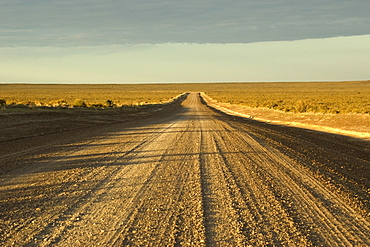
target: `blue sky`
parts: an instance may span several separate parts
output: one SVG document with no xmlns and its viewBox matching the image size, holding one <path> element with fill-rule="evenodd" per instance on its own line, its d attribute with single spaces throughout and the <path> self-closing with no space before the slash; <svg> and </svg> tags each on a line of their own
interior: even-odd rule
<svg viewBox="0 0 370 247">
<path fill-rule="evenodd" d="M 0 82 L 155 82 L 240 81 L 361 80 L 370 78 L 370 73 L 364 64 L 370 64 L 370 35 L 370 0 L 327 0 L 323 1 L 279 0 L 230 0 L 226 1 L 216 0 L 171 0 L 100 1 L 94 0 L 0 0 Z"/>
</svg>

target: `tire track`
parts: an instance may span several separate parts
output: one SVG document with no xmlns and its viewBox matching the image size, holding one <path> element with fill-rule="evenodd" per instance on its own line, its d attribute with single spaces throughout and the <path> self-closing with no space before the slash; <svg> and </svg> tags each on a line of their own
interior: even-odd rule
<svg viewBox="0 0 370 247">
<path fill-rule="evenodd" d="M 369 244 L 368 237 L 364 237 L 369 234 L 368 222 L 363 218 L 358 218 L 354 221 L 354 212 L 348 205 L 336 198 L 334 194 L 329 191 L 317 181 L 298 164 L 285 157 L 276 150 L 268 150 L 266 146 L 262 146 L 257 142 L 246 134 L 235 131 L 235 135 L 226 135 L 219 137 L 230 146 L 230 143 L 238 143 L 238 150 L 245 150 L 252 149 L 252 152 L 242 152 L 249 158 L 243 162 L 244 166 L 254 163 L 254 171 L 261 176 L 261 186 L 267 186 L 267 191 L 274 191 L 275 197 L 279 198 L 281 194 L 286 194 L 285 198 L 289 197 L 291 202 L 285 203 L 284 209 L 289 205 L 294 208 L 287 211 L 289 216 L 293 212 L 299 216 L 292 217 L 297 223 L 297 217 L 304 222 L 298 225 L 305 225 L 305 234 L 315 246 L 323 242 L 330 243 L 337 243 L 342 245 L 365 244 Z M 330 211 L 330 205 L 336 205 L 335 210 Z M 247 174 L 243 170 L 238 174 Z M 238 159 L 243 161 L 243 156 Z M 257 190 L 253 194 L 258 195 Z M 350 232 L 356 232 L 355 236 Z"/>
<path fill-rule="evenodd" d="M 28 245 L 35 243 L 46 245 L 50 243 L 57 242 L 64 230 L 74 224 L 76 218 L 80 218 L 83 213 L 79 213 L 79 208 L 83 207 L 90 198 L 96 196 L 96 192 L 106 185 L 115 175 L 121 171 L 121 167 L 115 165 L 121 157 L 134 154 L 135 151 L 147 143 L 151 143 L 162 132 L 159 132 L 148 136 L 142 135 L 143 140 L 132 142 L 132 146 L 125 152 L 119 147 L 107 147 L 108 152 L 102 152 L 106 154 L 93 160 L 94 164 L 87 160 L 87 164 L 84 160 L 77 161 L 77 165 L 78 169 L 69 169 L 70 166 L 68 157 L 84 157 L 90 154 L 99 154 L 100 150 L 100 141 L 95 149 L 86 150 L 86 147 L 76 152 L 68 153 L 63 154 L 69 156 L 58 159 L 52 159 L 52 162 L 45 162 L 41 158 L 42 165 L 35 166 L 33 170 L 27 173 L 38 175 L 40 170 L 60 170 L 59 174 L 54 175 L 54 181 L 50 181 L 51 187 L 38 187 L 44 191 L 35 192 L 38 194 L 45 194 L 47 199 L 43 200 L 42 207 L 33 206 L 29 209 L 38 212 L 34 217 L 29 217 L 35 213 L 29 214 L 23 224 L 17 224 L 15 229 L 9 229 L 8 233 L 4 232 L 4 235 L 12 236 L 11 232 L 16 231 L 23 232 L 22 241 L 28 241 Z M 35 181 L 39 176 L 30 177 L 30 184 L 37 188 L 37 184 L 41 184 L 44 181 Z M 55 229 L 59 232 L 59 236 L 49 237 Z M 171 125 L 167 125 L 162 131 L 163 132 L 171 128 Z M 74 192 L 77 195 L 71 197 L 67 195 Z M 127 161 L 131 160 L 134 156 L 127 157 Z M 6 238 L 2 238 L 5 245 L 7 243 Z M 16 181 L 8 181 L 8 183 L 19 183 Z M 55 183 L 55 179 L 59 179 L 60 183 Z M 93 143 L 88 141 L 87 147 Z M 122 152 L 117 155 L 116 151 Z M 133 140 L 138 137 L 134 137 L 130 140 Z M 48 181 L 48 178 L 42 179 Z M 45 228 L 41 228 L 43 224 Z M 21 210 L 17 209 L 18 213 Z"/>
<path fill-rule="evenodd" d="M 20 167 L 0 177 L 0 244 L 4 246 L 89 246 L 93 245 L 114 246 L 319 246 L 370 246 L 370 223 L 342 194 L 335 191 L 304 164 L 304 154 L 298 154 L 298 149 L 286 147 L 277 140 L 269 141 L 268 137 L 262 138 L 263 130 L 257 131 L 258 126 L 238 123 L 211 110 L 201 104 L 198 94 L 190 94 L 187 100 L 173 112 L 163 113 L 143 124 L 122 126 L 114 125 L 112 129 L 99 132 L 104 134 L 87 139 L 85 134 L 64 146 L 45 145 L 47 149 L 41 154 L 21 154 L 13 167 Z M 307 141 L 291 138 L 297 145 L 307 146 L 310 152 L 317 148 L 325 149 L 317 143 L 313 146 Z M 366 150 L 359 157 L 361 162 L 366 163 Z M 341 157 L 356 160 L 358 155 Z M 282 138 L 290 138 L 284 131 Z M 274 136 L 280 135 L 276 129 Z"/>
<path fill-rule="evenodd" d="M 203 127 L 202 136 L 202 149 L 200 153 L 200 157 L 202 168 L 202 184 L 205 224 L 207 235 L 207 244 L 211 246 L 235 246 L 242 245 L 245 240 L 243 233 L 244 221 L 240 215 L 244 207 L 241 205 L 240 192 L 235 184 L 235 181 L 225 174 L 222 156 L 214 145 L 214 141 L 211 134 L 203 131 L 207 128 Z"/>
<path fill-rule="evenodd" d="M 123 232 L 126 224 L 137 212 L 137 204 L 140 200 L 134 199 L 141 195 L 158 171 L 158 167 L 157 163 L 160 162 L 160 151 L 155 151 L 151 146 L 160 139 L 170 130 L 174 123 L 171 124 L 146 138 L 138 145 L 124 154 L 118 161 L 117 172 L 110 175 L 104 179 L 106 183 L 99 187 L 100 192 L 96 193 L 93 197 L 98 199 L 86 205 L 83 211 L 90 212 L 91 216 L 86 219 L 90 223 L 81 222 L 82 228 L 90 225 L 90 229 L 84 229 L 88 232 L 95 232 L 91 237 L 96 241 L 110 245 L 113 242 L 117 241 L 118 236 Z M 68 236 L 62 244 L 74 244 L 74 237 L 81 229 L 78 229 L 77 232 L 68 232 Z M 98 222 L 95 220 L 104 218 L 112 218 L 108 221 Z M 122 203 L 119 199 L 128 199 L 129 202 Z M 110 224 L 114 230 L 110 229 L 104 224 Z M 94 225 L 99 225 L 100 230 L 95 229 Z M 127 172 L 125 167 L 130 167 L 130 171 Z M 107 211 L 115 215 L 107 215 Z M 107 203 L 108 205 L 109 210 L 107 210 Z M 145 164 L 140 166 L 137 164 Z M 77 243 L 82 245 L 85 243 Z"/>
<path fill-rule="evenodd" d="M 223 156 L 224 163 L 227 171 L 236 183 L 244 204 L 246 213 L 249 215 L 246 218 L 252 219 L 245 223 L 249 233 L 246 236 L 248 243 L 254 246 L 269 245 L 283 245 L 306 246 L 310 245 L 306 238 L 297 228 L 277 199 L 271 193 L 270 189 L 260 177 L 259 173 L 254 169 L 250 169 L 250 162 L 240 157 L 239 162 L 235 163 L 228 157 L 227 153 L 233 153 L 225 144 L 222 139 L 216 138 L 215 144 L 219 151 Z M 238 155 L 238 152 L 234 152 L 232 160 L 235 160 L 235 155 Z M 247 163 L 248 167 L 243 166 Z"/>
<path fill-rule="evenodd" d="M 169 148 L 166 153 L 162 156 L 158 173 L 148 185 L 143 193 L 142 200 L 150 197 L 150 201 L 140 205 L 138 212 L 129 224 L 130 228 L 126 237 L 120 244 L 134 246 L 145 245 L 149 244 L 146 240 L 150 240 L 150 244 L 163 246 L 168 245 L 191 245 L 204 243 L 204 233 L 201 215 L 199 176 L 199 172 L 195 160 L 196 155 L 194 146 L 185 144 L 181 150 L 174 148 Z M 187 129 L 176 137 L 176 143 L 182 143 L 189 138 Z M 178 157 L 178 160 L 173 160 L 173 157 Z M 151 231 L 154 229 L 159 229 L 161 230 Z"/>
</svg>

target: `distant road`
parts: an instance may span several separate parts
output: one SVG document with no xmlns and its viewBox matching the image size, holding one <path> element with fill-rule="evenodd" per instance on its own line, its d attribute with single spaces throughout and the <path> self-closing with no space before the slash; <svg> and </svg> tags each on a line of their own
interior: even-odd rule
<svg viewBox="0 0 370 247">
<path fill-rule="evenodd" d="M 0 167 L 4 171 L 0 178 L 0 246 L 109 246 L 187 246 L 311 246 L 370 246 L 370 211 L 369 207 L 370 175 L 370 142 L 324 133 L 295 128 L 272 125 L 247 119 L 235 118 L 214 111 L 203 104 L 197 93 L 192 93 L 181 104 L 164 108 L 150 117 L 135 121 L 91 127 L 77 131 L 70 131 L 0 143 L 0 148 L 11 147 L 0 161 Z M 20 149 L 18 142 L 29 143 Z"/>
</svg>

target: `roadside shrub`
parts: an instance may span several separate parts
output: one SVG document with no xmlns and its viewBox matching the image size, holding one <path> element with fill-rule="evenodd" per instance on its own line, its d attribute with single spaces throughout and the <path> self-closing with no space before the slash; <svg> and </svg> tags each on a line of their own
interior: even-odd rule
<svg viewBox="0 0 370 247">
<path fill-rule="evenodd" d="M 307 112 L 308 106 L 307 102 L 300 100 L 296 102 L 295 107 L 296 112 L 301 113 Z"/>
<path fill-rule="evenodd" d="M 87 107 L 86 103 L 81 99 L 77 99 L 77 101 L 76 99 L 73 105 L 73 107 Z"/>
<path fill-rule="evenodd" d="M 36 106 L 36 102 L 32 101 L 30 103 L 29 101 L 28 107 L 30 107 L 33 111 L 35 109 L 37 105 Z"/>
<path fill-rule="evenodd" d="M 91 107 L 98 108 L 103 108 L 104 107 L 103 104 L 99 103 L 97 104 L 92 104 Z"/>
<path fill-rule="evenodd" d="M 3 111 L 4 110 L 6 109 L 6 101 L 4 99 L 0 99 L 0 105 Z"/>
<path fill-rule="evenodd" d="M 69 107 L 69 106 L 68 102 L 64 99 L 60 99 L 58 100 L 53 100 L 49 101 L 46 105 L 48 106 L 55 107 L 65 108 Z"/>
<path fill-rule="evenodd" d="M 108 107 L 114 107 L 115 105 L 112 100 L 107 100 L 106 103 Z"/>
<path fill-rule="evenodd" d="M 68 102 L 64 99 L 59 100 L 57 102 L 57 106 L 60 107 L 68 107 Z"/>
</svg>

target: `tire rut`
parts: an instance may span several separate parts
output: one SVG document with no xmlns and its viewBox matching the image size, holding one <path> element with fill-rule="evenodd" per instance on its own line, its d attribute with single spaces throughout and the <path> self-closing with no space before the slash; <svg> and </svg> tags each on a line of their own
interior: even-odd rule
<svg viewBox="0 0 370 247">
<path fill-rule="evenodd" d="M 344 245 L 351 245 L 360 243 L 364 244 L 368 244 L 368 240 L 365 236 L 369 233 L 368 222 L 362 217 L 353 221 L 354 212 L 350 207 L 335 196 L 317 181 L 298 164 L 287 158 L 277 151 L 261 145 L 256 141 L 244 133 L 236 132 L 236 136 L 226 135 L 220 137 L 225 144 L 238 143 L 237 150 L 243 150 L 252 149 L 252 152 L 243 152 L 245 156 L 239 158 L 245 167 L 250 164 L 254 164 L 254 172 L 261 177 L 261 187 L 266 186 L 266 192 L 260 193 L 256 191 L 251 194 L 258 195 L 273 191 L 277 200 L 281 194 L 285 194 L 285 198 L 289 198 L 291 203 L 283 203 L 281 208 L 286 208 L 288 204 L 295 209 L 285 210 L 290 216 L 293 212 L 297 215 L 292 218 L 298 223 L 297 219 L 304 222 L 297 225 L 297 229 L 301 228 L 300 225 L 304 225 L 304 235 L 315 245 L 325 242 L 330 243 L 338 243 Z M 336 205 L 335 210 L 330 210 L 332 205 Z M 249 174 L 240 170 L 238 174 Z M 356 231 L 356 236 L 350 233 Z M 247 161 L 244 157 L 249 157 Z M 248 146 L 241 147 L 243 144 Z M 274 200 L 269 199 L 270 203 Z"/>
<path fill-rule="evenodd" d="M 289 133 L 277 129 L 271 132 L 252 122 L 240 123 L 213 111 L 201 104 L 198 94 L 193 93 L 179 106 L 173 107 L 173 112 L 160 113 L 143 123 L 124 125 L 113 125 L 88 137 L 86 133 L 66 141 L 53 141 L 23 152 L 6 155 L 2 165 L 9 162 L 11 169 L 0 176 L 0 245 L 5 246 L 89 246 L 93 245 L 112 246 L 317 246 L 370 246 L 370 225 L 368 217 L 360 215 L 363 211 L 349 203 L 345 196 L 326 183 L 327 173 L 318 173 L 307 165 L 308 160 L 300 150 L 307 146 L 307 152 L 335 150 L 335 139 L 328 150 L 317 141 L 312 144 L 309 140 L 290 137 Z M 334 169 L 337 161 L 368 163 L 365 148 L 361 154 L 345 154 L 337 159 L 331 155 L 328 169 Z M 302 148 L 281 144 L 287 140 Z M 353 177 L 355 173 L 345 177 L 354 181 L 362 181 Z M 366 181 L 354 188 L 366 188 Z M 347 184 L 332 180 L 337 185 Z M 355 190 L 353 194 L 363 192 Z"/>
</svg>

